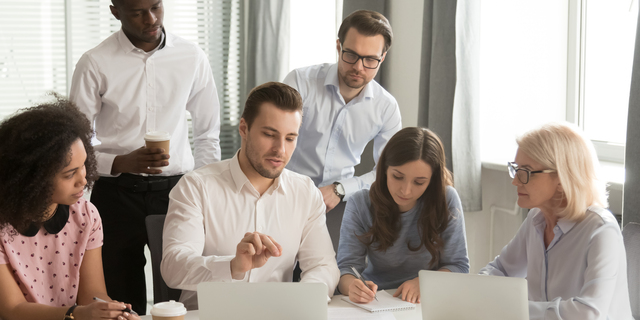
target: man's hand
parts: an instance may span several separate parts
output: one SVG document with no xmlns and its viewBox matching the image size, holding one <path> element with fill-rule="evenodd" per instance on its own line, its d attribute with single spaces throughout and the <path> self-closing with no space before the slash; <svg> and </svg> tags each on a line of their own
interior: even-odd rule
<svg viewBox="0 0 640 320">
<path fill-rule="evenodd" d="M 321 191 L 326 208 L 326 212 L 328 212 L 334 208 L 334 207 L 340 203 L 340 198 L 335 194 L 334 190 L 335 186 L 333 183 L 329 185 L 322 187 L 318 189 Z"/>
<path fill-rule="evenodd" d="M 400 285 L 394 294 L 393 297 L 401 296 L 402 300 L 413 303 L 420 303 L 420 294 L 419 277 L 414 278 L 414 279 L 406 281 Z"/>
<path fill-rule="evenodd" d="M 113 163 L 111 173 L 113 176 L 122 173 L 137 173 L 158 174 L 163 172 L 159 169 L 152 169 L 149 167 L 162 167 L 170 165 L 167 160 L 170 156 L 166 154 L 164 149 L 160 148 L 150 148 L 142 147 L 128 154 L 124 155 L 116 156 Z"/>
<path fill-rule="evenodd" d="M 254 268 L 259 268 L 263 266 L 271 256 L 278 257 L 282 255 L 282 246 L 279 244 L 269 236 L 256 232 L 248 232 L 237 246 L 236 255 L 231 261 L 230 266 L 232 278 L 236 280 L 240 280 L 244 278 L 246 272 Z"/>
</svg>

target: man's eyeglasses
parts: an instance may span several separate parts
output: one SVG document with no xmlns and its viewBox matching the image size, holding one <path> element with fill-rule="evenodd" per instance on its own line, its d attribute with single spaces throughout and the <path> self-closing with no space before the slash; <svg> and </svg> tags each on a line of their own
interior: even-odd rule
<svg viewBox="0 0 640 320">
<path fill-rule="evenodd" d="M 378 64 L 382 61 L 381 57 L 380 59 L 371 57 L 364 57 L 350 51 L 346 51 L 341 48 L 341 57 L 343 61 L 349 64 L 353 64 L 357 63 L 362 58 L 364 68 L 371 69 L 375 69 L 380 65 Z"/>
<path fill-rule="evenodd" d="M 552 169 L 532 171 L 527 169 L 519 168 L 515 162 L 508 162 L 508 169 L 510 177 L 513 178 L 517 177 L 519 181 L 523 184 L 528 184 L 531 174 L 540 173 L 550 173 L 557 172 L 557 170 L 552 170 Z"/>
</svg>

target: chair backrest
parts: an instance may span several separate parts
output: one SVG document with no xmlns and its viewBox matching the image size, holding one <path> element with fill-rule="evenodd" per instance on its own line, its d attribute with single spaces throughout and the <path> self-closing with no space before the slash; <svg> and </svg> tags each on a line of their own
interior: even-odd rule
<svg viewBox="0 0 640 320">
<path fill-rule="evenodd" d="M 627 256 L 627 265 L 628 281 L 629 295 L 633 317 L 636 319 L 640 319 L 640 224 L 635 222 L 631 222 L 624 226 L 622 233 Z"/>
<path fill-rule="evenodd" d="M 147 232 L 149 250 L 151 255 L 152 265 L 154 299 L 154 303 L 157 303 L 172 300 L 179 301 L 181 290 L 169 288 L 162 278 L 160 270 L 160 265 L 162 258 L 162 237 L 165 215 L 150 215 L 146 217 L 145 221 Z"/>
</svg>

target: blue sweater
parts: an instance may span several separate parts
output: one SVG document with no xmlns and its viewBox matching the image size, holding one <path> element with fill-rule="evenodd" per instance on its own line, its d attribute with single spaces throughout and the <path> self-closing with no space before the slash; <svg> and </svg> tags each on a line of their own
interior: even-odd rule
<svg viewBox="0 0 640 320">
<path fill-rule="evenodd" d="M 367 280 L 372 281 L 378 285 L 380 289 L 391 289 L 396 288 L 406 281 L 417 277 L 420 270 L 437 270 L 443 267 L 453 272 L 469 273 L 469 261 L 467 251 L 464 221 L 460 199 L 455 189 L 449 186 L 446 190 L 446 196 L 449 210 L 451 217 L 448 226 L 442 235 L 445 245 L 438 265 L 433 268 L 428 268 L 432 257 L 424 246 L 417 251 L 411 251 L 406 244 L 409 240 L 413 248 L 420 243 L 420 235 L 418 231 L 418 221 L 422 206 L 419 202 L 415 207 L 401 215 L 401 227 L 398 238 L 393 245 L 384 252 L 378 251 L 363 244 L 356 236 L 364 234 L 372 227 L 371 203 L 368 189 L 360 190 L 351 197 L 347 203 L 341 227 L 338 254 L 338 266 L 342 275 L 353 273 L 348 266 L 354 266 L 363 276 Z"/>
</svg>

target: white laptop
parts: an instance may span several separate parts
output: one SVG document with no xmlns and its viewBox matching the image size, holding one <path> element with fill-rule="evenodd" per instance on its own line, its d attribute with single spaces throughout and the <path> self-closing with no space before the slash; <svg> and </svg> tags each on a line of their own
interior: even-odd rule
<svg viewBox="0 0 640 320">
<path fill-rule="evenodd" d="M 462 320 L 492 319 L 529 320 L 528 307 L 528 296 L 527 281 L 522 278 L 464 274 L 421 270 L 419 274 L 422 320 L 447 320 L 451 319 Z"/>
<path fill-rule="evenodd" d="M 324 283 L 287 283 L 275 282 L 253 283 L 234 283 L 208 282 L 198 284 L 197 290 L 199 313 L 199 318 L 209 320 L 222 319 L 226 320 L 241 319 L 256 319 L 271 320 L 294 319 L 326 320 L 328 304 L 327 287 Z"/>
</svg>

